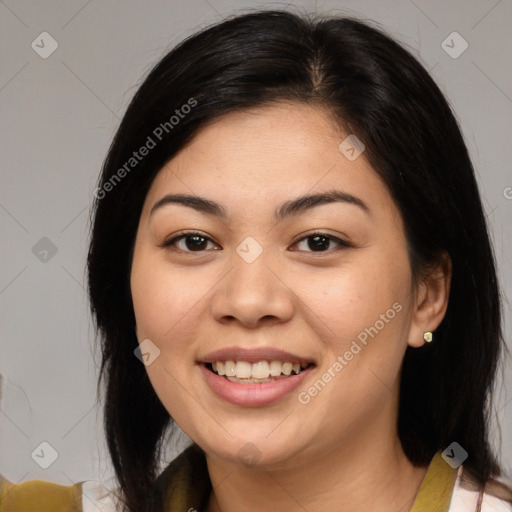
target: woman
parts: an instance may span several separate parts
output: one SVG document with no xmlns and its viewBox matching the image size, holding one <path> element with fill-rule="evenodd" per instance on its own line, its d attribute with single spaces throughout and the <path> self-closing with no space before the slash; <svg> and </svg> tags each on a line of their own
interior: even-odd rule
<svg viewBox="0 0 512 512">
<path fill-rule="evenodd" d="M 361 22 L 345 18 L 312 19 L 287 12 L 265 11 L 230 18 L 185 40 L 156 65 L 132 99 L 106 158 L 96 195 L 88 263 L 91 306 L 102 341 L 106 438 L 119 485 L 118 498 L 105 506 L 121 510 L 258 511 L 264 510 L 427 511 L 511 510 L 512 490 L 499 480 L 503 473 L 488 440 L 488 405 L 503 344 L 495 263 L 472 166 L 457 123 L 443 95 L 420 64 L 391 38 Z M 165 435 L 176 422 L 194 443 L 159 474 Z M 77 491 L 69 500 L 79 510 L 88 490 L 79 484 L 61 491 Z M 43 503 L 47 486 L 39 483 L 39 501 Z"/>
</svg>

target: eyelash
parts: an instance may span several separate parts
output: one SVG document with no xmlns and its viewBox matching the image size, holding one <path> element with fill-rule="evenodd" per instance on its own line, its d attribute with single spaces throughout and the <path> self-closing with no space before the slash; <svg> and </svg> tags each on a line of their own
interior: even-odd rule
<svg viewBox="0 0 512 512">
<path fill-rule="evenodd" d="M 208 237 L 199 232 L 193 231 L 188 232 L 182 231 L 181 234 L 163 242 L 159 247 L 166 248 L 171 248 L 177 241 L 191 237 L 198 236 L 213 243 L 216 243 Z M 335 251 L 353 247 L 350 243 L 328 234 L 320 232 L 315 232 L 296 241 L 294 245 L 305 240 L 319 236 L 323 237 L 330 241 L 333 241 L 339 244 L 339 248 L 333 250 Z M 314 254 L 331 253 L 334 251 L 329 250 L 328 250 L 326 251 L 306 251 Z M 184 250 L 182 252 L 191 254 L 207 252 L 205 250 L 195 251 Z"/>
</svg>

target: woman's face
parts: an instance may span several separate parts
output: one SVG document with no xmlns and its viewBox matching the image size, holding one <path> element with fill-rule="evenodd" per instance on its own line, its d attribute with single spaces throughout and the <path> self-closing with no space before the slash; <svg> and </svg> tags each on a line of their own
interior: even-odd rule
<svg viewBox="0 0 512 512">
<path fill-rule="evenodd" d="M 396 436 L 397 395 L 401 363 L 407 345 L 421 346 L 424 332 L 438 325 L 426 325 L 413 286 L 402 220 L 389 192 L 365 158 L 350 149 L 350 139 L 338 147 L 346 137 L 320 109 L 304 105 L 284 103 L 226 115 L 203 130 L 159 172 L 146 197 L 136 239 L 131 278 L 131 286 L 139 342 L 147 360 L 147 373 L 162 403 L 181 428 L 212 457 L 249 464 L 286 464 L 331 452 L 334 446 L 355 450 L 360 442 L 375 444 Z M 210 203 L 191 201 L 186 205 L 170 200 L 176 195 L 197 196 Z M 337 191 L 337 201 L 298 199 Z"/>
</svg>

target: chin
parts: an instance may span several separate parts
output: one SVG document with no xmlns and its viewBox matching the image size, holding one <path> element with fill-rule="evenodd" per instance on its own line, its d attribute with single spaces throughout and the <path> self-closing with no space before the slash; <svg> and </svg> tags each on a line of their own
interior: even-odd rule
<svg viewBox="0 0 512 512">
<path fill-rule="evenodd" d="M 289 440 L 293 438 L 287 435 L 276 435 L 274 440 L 260 433 L 252 435 L 248 432 L 242 437 L 234 437 L 227 439 L 223 439 L 222 442 L 210 442 L 205 443 L 199 442 L 198 443 L 207 455 L 250 468 L 266 469 L 284 464 L 291 459 L 303 452 L 303 445 L 292 445 Z"/>
</svg>

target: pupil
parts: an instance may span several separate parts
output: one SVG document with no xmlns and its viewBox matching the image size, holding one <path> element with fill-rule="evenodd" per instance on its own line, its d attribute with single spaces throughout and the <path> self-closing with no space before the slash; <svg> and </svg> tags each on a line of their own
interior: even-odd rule
<svg viewBox="0 0 512 512">
<path fill-rule="evenodd" d="M 205 243 L 205 238 L 201 236 L 190 236 L 186 238 L 186 244 L 188 249 L 200 249 L 204 248 L 203 246 Z M 194 244 L 192 246 L 188 243 L 190 240 L 194 240 Z M 201 244 L 200 240 L 204 241 Z"/>
<path fill-rule="evenodd" d="M 315 249 L 322 248 L 325 244 L 326 241 L 328 246 L 329 240 L 326 236 L 322 235 L 317 235 L 319 236 L 314 236 L 309 238 L 310 241 L 315 240 L 314 244 L 310 243 L 308 243 L 309 248 L 311 249 Z M 324 242 L 320 242 L 318 241 L 323 240 Z"/>
</svg>

